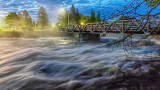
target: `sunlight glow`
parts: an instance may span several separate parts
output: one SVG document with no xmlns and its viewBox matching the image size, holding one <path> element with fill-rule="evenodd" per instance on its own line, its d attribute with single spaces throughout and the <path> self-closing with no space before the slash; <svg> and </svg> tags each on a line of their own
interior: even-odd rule
<svg viewBox="0 0 160 90">
<path fill-rule="evenodd" d="M 81 21 L 81 25 L 84 25 L 83 21 L 82 23 Z"/>
<path fill-rule="evenodd" d="M 65 12 L 65 9 L 64 8 L 60 8 L 59 11 L 59 13 L 61 13 Z"/>
<path fill-rule="evenodd" d="M 54 23 L 52 27 L 55 28 L 56 28 L 56 25 Z"/>
</svg>

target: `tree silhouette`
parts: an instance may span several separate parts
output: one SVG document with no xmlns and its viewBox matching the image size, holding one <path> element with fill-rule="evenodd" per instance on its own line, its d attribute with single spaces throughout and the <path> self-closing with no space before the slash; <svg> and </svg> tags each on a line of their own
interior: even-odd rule
<svg viewBox="0 0 160 90">
<path fill-rule="evenodd" d="M 84 24 L 88 23 L 89 17 L 90 16 L 85 16 L 81 14 L 80 15 L 80 22 Z"/>
<path fill-rule="evenodd" d="M 76 14 L 76 24 L 79 24 L 80 22 L 80 16 L 78 8 L 77 7 Z"/>
<path fill-rule="evenodd" d="M 57 24 L 59 26 L 67 26 L 68 24 L 68 15 L 70 15 L 68 11 L 65 9 L 63 13 L 59 14 L 59 16 L 58 20 L 59 20 Z"/>
<path fill-rule="evenodd" d="M 72 6 L 70 9 L 70 18 L 71 24 L 79 24 L 80 18 L 80 16 L 78 8 L 76 9 L 73 3 Z"/>
<path fill-rule="evenodd" d="M 90 23 L 94 23 L 96 20 L 95 16 L 95 12 L 92 8 L 91 13 L 89 20 Z"/>
<path fill-rule="evenodd" d="M 28 12 L 25 10 L 23 12 L 22 18 L 23 16 L 23 27 L 32 27 L 32 19 Z"/>
<path fill-rule="evenodd" d="M 100 12 L 98 12 L 96 19 L 97 22 L 101 22 Z"/>
<path fill-rule="evenodd" d="M 47 13 L 46 12 L 45 8 L 44 7 L 40 7 L 40 9 L 38 15 L 38 20 L 37 24 L 38 22 L 38 27 L 43 28 L 50 26 L 49 25 L 49 18 Z"/>
<path fill-rule="evenodd" d="M 10 12 L 4 19 L 5 24 L 9 27 L 17 27 L 21 26 L 22 22 L 21 21 L 21 17 L 18 16 L 16 12 Z"/>
</svg>

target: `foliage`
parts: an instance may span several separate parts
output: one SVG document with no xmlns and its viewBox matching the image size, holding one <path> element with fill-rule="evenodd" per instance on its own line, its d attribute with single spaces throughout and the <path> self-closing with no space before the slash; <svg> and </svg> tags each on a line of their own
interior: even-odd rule
<svg viewBox="0 0 160 90">
<path fill-rule="evenodd" d="M 88 23 L 101 22 L 101 18 L 100 13 L 99 11 L 96 17 L 95 16 L 95 12 L 92 8 L 90 17 L 84 15 L 79 13 L 79 12 L 78 8 L 74 8 L 76 7 L 72 4 L 71 9 L 70 7 L 70 11 L 68 11 L 65 9 L 62 14 L 62 11 L 60 15 L 59 13 L 59 19 L 58 17 L 59 20 L 57 24 L 57 26 L 67 26 L 68 24 L 68 18 L 69 20 L 69 24 L 72 25 L 81 25 L 79 24 L 83 25 L 82 24 L 84 25 Z"/>
<path fill-rule="evenodd" d="M 81 24 L 85 24 L 84 25 L 88 23 L 89 17 L 90 16 L 85 16 L 81 14 L 80 15 L 80 20 Z"/>
<path fill-rule="evenodd" d="M 21 26 L 22 22 L 21 24 L 22 20 L 21 22 L 21 17 L 16 14 L 18 13 L 14 12 L 10 12 L 4 19 L 5 24 L 9 27 L 17 27 Z"/>
<path fill-rule="evenodd" d="M 147 5 L 151 6 L 151 7 L 155 6 L 158 2 L 160 2 L 159 0 L 145 0 Z"/>
<path fill-rule="evenodd" d="M 92 8 L 91 13 L 89 20 L 89 23 L 94 23 L 96 20 L 95 16 L 95 12 Z"/>
<path fill-rule="evenodd" d="M 96 19 L 97 22 L 101 22 L 100 12 L 98 12 Z"/>
<path fill-rule="evenodd" d="M 80 24 L 80 19 L 79 10 L 75 8 L 75 7 L 72 3 L 72 7 L 70 9 L 70 18 L 71 24 Z"/>
<path fill-rule="evenodd" d="M 80 24 L 80 17 L 81 19 L 79 12 L 78 8 L 77 7 L 76 13 L 76 17 L 75 18 L 76 24 Z"/>
<path fill-rule="evenodd" d="M 101 16 L 99 11 L 96 17 L 95 16 L 95 12 L 92 8 L 91 12 L 90 17 L 88 22 L 91 23 L 97 22 L 101 22 Z"/>
<path fill-rule="evenodd" d="M 80 24 L 81 16 L 79 13 L 78 7 L 77 10 L 73 4 L 72 5 L 71 9 L 70 7 L 70 12 L 65 9 L 64 11 L 59 14 L 59 19 L 58 17 L 59 21 L 57 24 L 59 26 L 67 26 L 68 24 L 79 25 Z M 69 22 L 68 20 L 69 18 Z"/>
<path fill-rule="evenodd" d="M 38 15 L 38 23 L 37 21 L 38 27 L 43 28 L 49 27 L 49 18 L 47 13 L 46 12 L 45 8 L 44 7 L 40 7 L 40 9 Z"/>
<path fill-rule="evenodd" d="M 31 17 L 25 9 L 23 12 L 22 18 L 23 22 L 23 27 L 32 27 L 32 18 Z"/>
<path fill-rule="evenodd" d="M 32 28 L 32 18 L 31 17 L 25 9 L 23 12 L 23 13 L 22 15 L 19 11 L 18 15 L 16 12 L 10 12 L 4 19 L 5 24 L 9 27 L 14 27 L 15 28 L 20 27 L 18 28 L 27 27 Z"/>
<path fill-rule="evenodd" d="M 66 8 L 63 13 L 62 11 L 62 14 L 59 14 L 59 19 L 58 17 L 59 21 L 57 24 L 57 26 L 67 26 L 68 24 L 68 15 L 70 15 L 69 12 L 67 12 Z"/>
</svg>

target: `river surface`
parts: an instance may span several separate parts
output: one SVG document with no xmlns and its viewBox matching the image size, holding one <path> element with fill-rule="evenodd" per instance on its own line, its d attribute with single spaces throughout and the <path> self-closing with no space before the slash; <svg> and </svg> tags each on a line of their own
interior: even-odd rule
<svg viewBox="0 0 160 90">
<path fill-rule="evenodd" d="M 0 41 L 0 90 L 160 90 L 160 64 L 159 60 L 160 52 L 160 48 L 157 41 L 149 41 L 153 44 L 148 44 L 141 42 L 135 44 L 140 46 L 133 47 L 120 45 L 107 46 L 106 43 L 96 42 L 79 42 L 75 39 L 66 37 L 57 37 L 55 38 L 50 38 L 28 39 L 9 39 L 1 38 Z M 114 41 L 114 39 L 109 38 L 104 40 L 108 42 Z"/>
</svg>

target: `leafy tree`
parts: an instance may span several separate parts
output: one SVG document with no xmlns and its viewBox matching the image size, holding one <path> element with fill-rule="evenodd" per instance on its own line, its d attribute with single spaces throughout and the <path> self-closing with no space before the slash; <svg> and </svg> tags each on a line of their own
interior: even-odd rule
<svg viewBox="0 0 160 90">
<path fill-rule="evenodd" d="M 37 24 L 38 22 L 38 27 L 43 28 L 50 26 L 49 25 L 49 18 L 47 13 L 46 12 L 45 8 L 44 7 L 40 7 L 40 9 L 38 15 L 38 20 Z"/>
<path fill-rule="evenodd" d="M 80 17 L 81 19 L 79 12 L 78 8 L 77 7 L 76 14 L 76 20 L 75 20 L 77 25 L 78 24 L 80 23 Z"/>
<path fill-rule="evenodd" d="M 19 26 L 22 27 L 22 26 L 23 22 L 22 24 L 23 18 L 23 14 L 22 16 L 21 12 L 17 12 L 19 13 L 17 14 L 19 18 Z"/>
<path fill-rule="evenodd" d="M 71 6 L 70 11 L 71 15 L 74 15 L 76 14 L 76 10 L 74 4 L 72 4 L 72 8 Z M 73 17 L 74 17 L 75 16 L 73 16 Z"/>
<path fill-rule="evenodd" d="M 58 17 L 59 21 L 57 24 L 59 26 L 67 26 L 68 24 L 68 15 L 70 15 L 69 12 L 68 13 L 66 9 L 62 14 L 59 14 L 59 19 Z"/>
<path fill-rule="evenodd" d="M 72 4 L 72 7 L 70 9 L 70 20 L 71 24 L 79 24 L 80 20 L 80 17 L 79 10 L 75 8 L 74 4 Z"/>
<path fill-rule="evenodd" d="M 101 22 L 100 12 L 98 12 L 96 19 L 97 22 Z"/>
<path fill-rule="evenodd" d="M 25 10 L 23 12 L 23 16 L 22 14 L 23 18 L 23 27 L 32 27 L 32 19 L 28 12 Z"/>
<path fill-rule="evenodd" d="M 76 10 L 74 5 L 72 3 L 72 7 L 70 9 L 70 20 L 71 24 L 75 24 L 76 22 Z"/>
<path fill-rule="evenodd" d="M 96 20 L 95 16 L 95 12 L 92 8 L 91 13 L 89 20 L 90 23 L 94 23 Z"/>
<path fill-rule="evenodd" d="M 97 21 L 98 22 L 102 21 L 101 20 L 100 13 L 99 11 L 96 18 L 95 16 L 95 12 L 92 8 L 90 17 L 82 15 L 81 13 L 80 15 L 78 8 L 74 8 L 76 7 L 72 4 L 71 9 L 70 7 L 70 11 L 69 13 L 66 9 L 65 12 L 63 14 L 59 15 L 59 22 L 56 24 L 59 26 L 67 26 L 68 24 L 68 14 L 70 18 L 69 19 L 69 23 L 72 24 L 82 24 L 83 23 L 84 24 L 89 23 L 93 23 Z"/>
<path fill-rule="evenodd" d="M 84 24 L 88 23 L 89 17 L 90 16 L 85 16 L 81 14 L 80 17 L 80 22 Z"/>
<path fill-rule="evenodd" d="M 19 13 L 17 14 L 19 18 L 20 17 L 22 20 L 23 16 L 21 13 L 22 12 L 17 12 Z"/>
<path fill-rule="evenodd" d="M 17 27 L 21 26 L 22 22 L 21 21 L 21 17 L 16 14 L 18 13 L 14 12 L 10 12 L 4 19 L 5 24 L 9 27 Z"/>
</svg>

